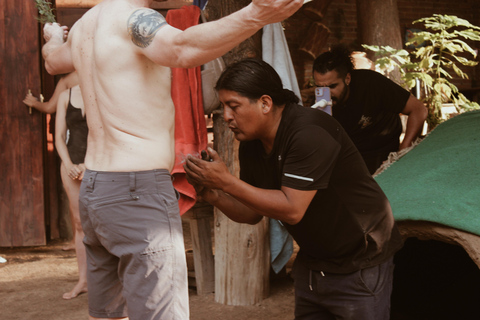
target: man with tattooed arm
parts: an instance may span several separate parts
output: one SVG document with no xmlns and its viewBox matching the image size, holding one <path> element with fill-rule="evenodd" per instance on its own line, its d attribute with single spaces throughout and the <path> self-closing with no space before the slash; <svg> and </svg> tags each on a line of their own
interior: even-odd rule
<svg viewBox="0 0 480 320">
<path fill-rule="evenodd" d="M 174 163 L 174 108 L 171 96 L 171 67 L 189 68 L 200 65 L 224 54 L 267 24 L 283 21 L 300 8 L 304 0 L 255 0 L 241 10 L 219 20 L 195 26 L 184 31 L 169 26 L 162 15 L 148 8 L 154 0 L 105 0 L 90 10 L 72 27 L 65 42 L 66 28 L 56 24 L 47 24 L 44 29 L 45 44 L 42 50 L 47 70 L 51 75 L 78 71 L 89 127 L 88 147 L 85 160 L 86 170 L 82 183 L 80 197 L 80 209 L 87 253 L 89 309 L 90 319 L 162 319 L 189 319 L 187 275 L 181 223 L 176 194 L 171 181 L 170 171 Z"/>
</svg>

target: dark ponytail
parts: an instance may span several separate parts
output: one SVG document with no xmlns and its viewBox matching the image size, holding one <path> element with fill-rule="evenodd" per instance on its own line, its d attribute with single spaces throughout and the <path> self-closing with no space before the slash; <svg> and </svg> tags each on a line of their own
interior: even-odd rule
<svg viewBox="0 0 480 320">
<path fill-rule="evenodd" d="M 299 99 L 292 90 L 284 89 L 281 79 L 275 70 L 267 63 L 261 60 L 252 58 L 248 58 L 229 65 L 219 78 L 215 87 L 216 91 L 223 90 L 228 90 L 233 91 L 253 101 L 258 100 L 261 96 L 266 95 L 270 96 L 274 104 L 278 106 L 294 103 L 298 103 Z"/>
</svg>

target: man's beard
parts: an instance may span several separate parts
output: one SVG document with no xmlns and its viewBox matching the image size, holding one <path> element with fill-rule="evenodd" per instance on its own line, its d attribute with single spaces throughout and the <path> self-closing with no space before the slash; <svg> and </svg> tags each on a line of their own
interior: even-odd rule
<svg viewBox="0 0 480 320">
<path fill-rule="evenodd" d="M 332 97 L 332 104 L 335 105 L 342 105 L 346 102 L 349 91 L 349 87 L 345 82 L 343 79 L 344 87 L 338 98 L 336 97 Z"/>
</svg>

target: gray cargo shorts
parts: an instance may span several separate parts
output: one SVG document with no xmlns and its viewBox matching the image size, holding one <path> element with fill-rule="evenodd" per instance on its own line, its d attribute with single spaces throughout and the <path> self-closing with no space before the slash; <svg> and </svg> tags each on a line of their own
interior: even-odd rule
<svg viewBox="0 0 480 320">
<path fill-rule="evenodd" d="M 187 271 L 181 219 L 178 207 L 177 194 L 173 187 L 171 176 L 167 170 L 157 170 L 134 172 L 102 172 L 87 170 L 82 181 L 80 193 L 80 215 L 85 236 L 84 241 L 87 254 L 87 272 L 89 313 L 93 317 L 103 318 L 128 316 L 130 320 L 169 319 L 189 319 Z"/>
</svg>

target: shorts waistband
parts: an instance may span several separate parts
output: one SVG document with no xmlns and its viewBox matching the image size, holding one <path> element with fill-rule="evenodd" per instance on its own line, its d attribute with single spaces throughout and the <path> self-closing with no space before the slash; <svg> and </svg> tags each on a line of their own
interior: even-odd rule
<svg viewBox="0 0 480 320">
<path fill-rule="evenodd" d="M 105 182 L 116 181 L 120 182 L 125 181 L 130 181 L 133 176 L 137 180 L 144 180 L 151 179 L 154 177 L 163 176 L 168 177 L 172 179 L 170 172 L 166 169 L 157 169 L 141 171 L 123 172 L 96 171 L 94 170 L 86 169 L 84 176 L 88 179 L 92 178 L 96 181 L 101 182 Z"/>
</svg>

